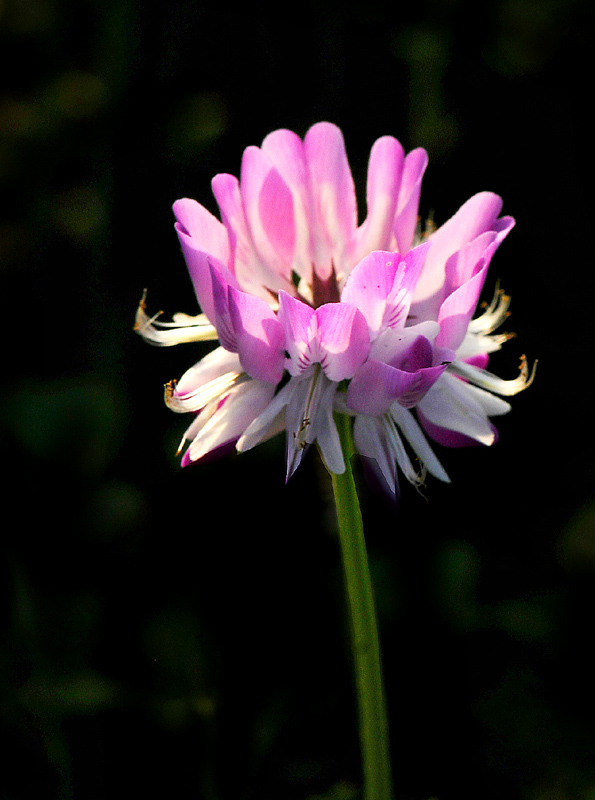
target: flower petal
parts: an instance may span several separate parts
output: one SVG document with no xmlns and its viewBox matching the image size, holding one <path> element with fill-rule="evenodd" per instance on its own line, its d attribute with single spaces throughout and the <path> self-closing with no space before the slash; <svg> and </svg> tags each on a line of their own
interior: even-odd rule
<svg viewBox="0 0 595 800">
<path fill-rule="evenodd" d="M 409 153 L 405 158 L 402 177 L 394 223 L 394 233 L 397 248 L 400 253 L 406 253 L 412 246 L 418 219 L 419 200 L 423 175 L 427 166 L 428 158 L 427 152 L 422 148 L 417 148 Z"/>
<path fill-rule="evenodd" d="M 275 388 L 270 384 L 254 380 L 248 380 L 232 388 L 223 401 L 218 404 L 216 410 L 204 409 L 200 416 L 205 416 L 205 422 L 195 436 L 187 451 L 187 456 L 190 461 L 196 461 L 223 444 L 236 440 L 259 414 L 264 410 L 271 401 Z"/>
<path fill-rule="evenodd" d="M 355 248 L 352 258 L 352 263 L 357 264 L 365 256 L 375 250 L 389 250 L 393 223 L 395 215 L 404 161 L 404 152 L 402 146 L 394 137 L 384 136 L 376 141 L 371 150 L 368 168 L 367 189 L 367 217 L 357 231 Z"/>
<path fill-rule="evenodd" d="M 446 373 L 427 393 L 417 407 L 423 428 L 426 420 L 433 425 L 460 433 L 485 445 L 491 445 L 495 439 L 494 430 L 488 419 L 487 404 L 499 399 L 485 392 L 477 395 L 478 389 Z M 432 435 L 431 429 L 427 428 L 429 434 Z"/>
<path fill-rule="evenodd" d="M 513 225 L 511 218 L 497 219 L 503 203 L 499 196 L 489 192 L 482 192 L 475 195 L 463 204 L 455 214 L 428 238 L 431 245 L 425 264 L 414 294 L 414 304 L 418 319 L 437 318 L 439 306 L 444 298 L 446 276 L 445 271 L 447 261 L 451 255 L 488 230 L 498 232 L 496 247 Z"/>
<path fill-rule="evenodd" d="M 267 287 L 275 291 L 286 286 L 291 279 L 291 268 L 295 243 L 295 230 L 293 212 L 293 200 L 289 189 L 281 176 L 268 157 L 258 147 L 249 147 L 244 151 L 241 174 L 241 194 L 254 245 L 260 257 L 269 265 L 271 272 L 279 275 L 278 284 Z"/>
<path fill-rule="evenodd" d="M 358 415 L 355 420 L 353 432 L 354 444 L 359 454 L 374 461 L 377 465 L 390 492 L 393 496 L 396 494 L 397 480 L 396 456 L 391 446 L 380 418 L 363 415 Z"/>
<path fill-rule="evenodd" d="M 210 269 L 211 264 L 222 272 L 227 271 L 227 265 L 230 259 L 229 243 L 227 239 L 227 233 L 220 222 L 195 201 L 184 199 L 175 202 L 173 208 L 177 219 L 175 227 L 199 304 L 206 317 L 214 324 L 215 320 Z"/>
<path fill-rule="evenodd" d="M 318 324 L 318 336 L 320 355 L 320 362 L 327 377 L 333 381 L 340 381 L 347 378 L 351 378 L 365 360 L 369 352 L 370 344 L 367 324 L 365 318 L 358 308 L 350 304 L 342 303 L 329 303 L 319 307 L 315 312 Z"/>
<path fill-rule="evenodd" d="M 282 129 L 273 132 L 264 139 L 261 149 L 278 171 L 291 193 L 293 205 L 294 235 L 295 236 L 293 266 L 294 271 L 308 283 L 312 283 L 312 266 L 314 258 L 312 246 L 312 238 L 314 227 L 312 199 L 310 192 L 309 179 L 303 142 L 296 134 L 288 130 Z"/>
<path fill-rule="evenodd" d="M 308 168 L 311 179 L 314 215 L 319 227 L 316 232 L 315 268 L 320 278 L 325 281 L 330 277 L 334 266 L 337 273 L 341 272 L 346 251 L 355 234 L 357 223 L 357 211 L 354 185 L 346 154 L 342 133 L 338 127 L 330 123 L 322 122 L 310 128 L 304 139 L 304 146 Z"/>
<path fill-rule="evenodd" d="M 229 233 L 229 239 L 233 257 L 234 273 L 237 280 L 237 287 L 261 297 L 267 302 L 272 302 L 271 290 L 275 291 L 279 283 L 279 276 L 257 253 L 246 218 L 239 182 L 234 176 L 227 174 L 217 174 L 212 181 L 212 189 L 219 206 L 223 221 Z"/>
<path fill-rule="evenodd" d="M 279 303 L 278 318 L 282 325 L 285 335 L 285 347 L 289 357 L 287 368 L 293 376 L 303 372 L 315 362 L 320 360 L 317 337 L 317 321 L 315 312 L 311 307 L 282 291 L 279 294 Z"/>
<path fill-rule="evenodd" d="M 235 334 L 240 361 L 245 371 L 254 378 L 274 384 L 279 383 L 284 372 L 284 334 L 282 325 L 275 314 L 263 300 L 252 295 L 230 288 L 229 293 L 229 307 L 231 323 Z"/>
<path fill-rule="evenodd" d="M 433 452 L 411 410 L 403 407 L 396 402 L 390 409 L 390 414 L 393 419 L 424 466 L 430 474 L 442 481 L 446 482 L 450 482 L 449 477 Z"/>
</svg>

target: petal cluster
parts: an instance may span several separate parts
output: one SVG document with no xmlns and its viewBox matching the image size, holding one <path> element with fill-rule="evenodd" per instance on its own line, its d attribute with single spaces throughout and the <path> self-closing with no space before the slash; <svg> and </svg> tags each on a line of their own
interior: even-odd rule
<svg viewBox="0 0 595 800">
<path fill-rule="evenodd" d="M 354 186 L 341 131 L 326 121 L 313 126 L 302 140 L 289 130 L 270 133 L 259 147 L 248 147 L 243 155 L 240 178 L 220 173 L 211 184 L 220 210 L 220 220 L 195 201 L 185 198 L 174 203 L 175 227 L 202 313 L 195 318 L 177 314 L 170 324 L 147 316 L 143 299 L 137 315 L 137 330 L 153 345 L 217 339 L 220 346 L 166 388 L 166 402 L 173 410 L 195 414 L 182 443 L 189 443 L 182 463 L 194 462 L 231 441 L 242 452 L 285 429 L 287 445 L 287 478 L 296 469 L 309 445 L 316 442 L 328 469 L 338 473 L 346 469 L 333 416 L 339 412 L 354 417 L 354 441 L 359 452 L 370 460 L 391 493 L 397 491 L 397 466 L 410 482 L 420 482 L 427 471 L 442 480 L 449 480 L 426 438 L 451 446 L 470 443 L 491 444 L 497 436 L 490 418 L 510 410 L 502 396 L 516 393 L 532 380 L 524 363 L 519 378 L 505 382 L 485 370 L 489 353 L 499 348 L 506 338 L 491 334 L 507 315 L 508 299 L 501 294 L 478 319 L 474 315 L 492 256 L 515 223 L 510 217 L 501 217 L 500 197 L 485 191 L 472 197 L 440 228 L 420 234 L 418 220 L 419 196 L 428 155 L 421 148 L 406 154 L 397 140 L 387 135 L 375 142 L 369 158 L 365 217 L 359 225 Z"/>
</svg>

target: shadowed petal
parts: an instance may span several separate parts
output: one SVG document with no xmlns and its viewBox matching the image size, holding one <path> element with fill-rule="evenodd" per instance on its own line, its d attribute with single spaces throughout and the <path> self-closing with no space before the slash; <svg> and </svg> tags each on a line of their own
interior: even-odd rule
<svg viewBox="0 0 595 800">
<path fill-rule="evenodd" d="M 491 445 L 496 437 L 488 418 L 489 409 L 493 401 L 500 400 L 489 393 L 476 394 L 482 391 L 446 373 L 428 392 L 419 404 L 420 420 L 423 426 L 425 420 L 438 427 L 448 429 L 460 433 L 485 445 Z"/>
</svg>

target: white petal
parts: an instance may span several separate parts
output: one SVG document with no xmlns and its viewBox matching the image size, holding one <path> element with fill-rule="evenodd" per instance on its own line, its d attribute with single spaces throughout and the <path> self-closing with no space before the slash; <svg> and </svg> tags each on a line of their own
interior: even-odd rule
<svg viewBox="0 0 595 800">
<path fill-rule="evenodd" d="M 271 400 L 267 406 L 253 421 L 246 429 L 237 442 L 236 448 L 240 453 L 251 449 L 262 441 L 283 430 L 285 426 L 285 408 L 290 399 L 293 388 L 290 380 Z"/>
<path fill-rule="evenodd" d="M 357 450 L 361 455 L 375 460 L 390 490 L 394 493 L 396 489 L 396 455 L 391 449 L 387 439 L 385 431 L 380 418 L 363 415 L 358 415 L 355 420 L 354 427 L 354 442 Z"/>
<path fill-rule="evenodd" d="M 274 387 L 269 384 L 256 380 L 249 380 L 233 388 L 227 396 L 223 405 L 217 404 L 217 408 L 200 431 L 195 437 L 189 449 L 190 460 L 196 460 L 217 447 L 239 437 L 244 430 L 271 400 Z"/>
<path fill-rule="evenodd" d="M 345 464 L 340 439 L 333 416 L 333 406 L 338 384 L 330 381 L 324 375 L 327 385 L 320 399 L 319 408 L 317 412 L 315 429 L 316 439 L 321 455 L 328 470 L 335 474 L 342 474 L 345 470 Z"/>
<path fill-rule="evenodd" d="M 438 460 L 430 446 L 421 428 L 410 410 L 403 407 L 397 403 L 394 403 L 390 411 L 391 415 L 418 457 L 430 474 L 442 481 L 446 482 L 450 482 L 448 475 Z"/>
<path fill-rule="evenodd" d="M 418 407 L 425 417 L 435 425 L 461 433 L 486 445 L 491 445 L 496 438 L 489 422 L 488 416 L 479 398 L 476 394 L 477 389 L 451 375 L 444 373 L 419 403 Z"/>
</svg>

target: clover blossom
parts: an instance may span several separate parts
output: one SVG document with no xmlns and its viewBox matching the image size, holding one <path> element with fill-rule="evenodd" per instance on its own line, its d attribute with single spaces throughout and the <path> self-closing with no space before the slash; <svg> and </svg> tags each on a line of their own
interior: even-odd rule
<svg viewBox="0 0 595 800">
<path fill-rule="evenodd" d="M 490 445 L 496 437 L 489 418 L 506 412 L 510 405 L 496 395 L 516 393 L 530 382 L 525 366 L 518 380 L 503 381 L 485 371 L 488 353 L 500 347 L 504 338 L 490 335 L 507 311 L 507 300 L 503 296 L 478 319 L 472 319 L 491 258 L 515 222 L 509 217 L 499 218 L 501 199 L 487 191 L 474 196 L 443 226 L 423 236 L 418 231 L 419 193 L 428 155 L 420 147 L 406 155 L 398 140 L 385 135 L 372 146 L 368 167 L 366 219 L 358 225 L 355 191 L 340 129 L 324 121 L 310 128 L 303 140 L 287 129 L 270 133 L 259 147 L 248 147 L 243 154 L 240 180 L 228 174 L 216 175 L 211 184 L 221 212 L 221 222 L 193 199 L 174 203 L 175 226 L 202 313 L 195 317 L 177 314 L 169 324 L 146 315 L 144 297 L 137 313 L 137 331 L 152 344 L 167 346 L 181 342 L 218 340 L 221 345 L 166 388 L 166 404 L 175 411 L 196 413 L 180 447 L 189 442 L 182 464 L 192 463 L 224 444 L 234 442 L 241 452 L 284 430 L 287 437 L 287 478 L 297 467 L 306 448 L 315 441 L 330 472 L 340 474 L 346 468 L 333 414 L 354 415 L 354 440 L 359 453 L 373 460 L 391 493 L 397 489 L 396 465 L 412 483 L 420 480 L 401 438 L 401 433 L 425 469 L 441 480 L 449 480 L 423 433 L 451 447 L 472 441 Z"/>
</svg>

